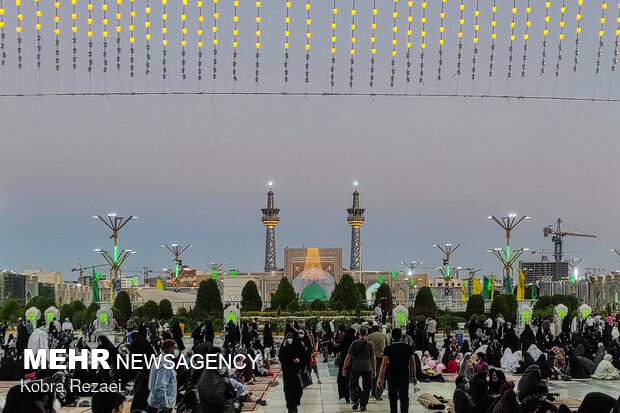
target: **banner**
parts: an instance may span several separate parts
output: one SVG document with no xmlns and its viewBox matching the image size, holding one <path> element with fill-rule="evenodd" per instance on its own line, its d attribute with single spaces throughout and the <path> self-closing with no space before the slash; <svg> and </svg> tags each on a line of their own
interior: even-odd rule
<svg viewBox="0 0 620 413">
<path fill-rule="evenodd" d="M 482 295 L 485 300 L 492 299 L 492 278 L 490 277 L 484 276 L 483 285 L 484 283 L 483 288 Z"/>
<path fill-rule="evenodd" d="M 467 297 L 465 287 L 466 289 L 466 281 L 463 281 L 461 284 L 461 296 L 462 304 L 466 303 L 467 301 Z"/>
<path fill-rule="evenodd" d="M 164 288 L 162 281 L 159 279 L 157 279 L 156 282 L 156 288 L 161 290 L 165 289 Z"/>
<path fill-rule="evenodd" d="M 516 296 L 517 300 L 523 300 L 525 297 L 525 277 L 521 270 L 520 269 L 517 287 L 517 292 Z"/>
<path fill-rule="evenodd" d="M 508 295 L 508 294 L 512 294 L 512 279 L 510 276 L 506 276 L 504 279 L 504 293 Z"/>
<path fill-rule="evenodd" d="M 473 294 L 476 295 L 476 294 L 481 295 L 482 293 L 482 288 L 481 283 L 479 278 L 475 278 L 474 276 L 473 281 Z"/>
<path fill-rule="evenodd" d="M 538 297 L 538 288 L 536 284 L 532 284 L 532 288 L 531 297 L 532 300 L 536 300 Z"/>
<path fill-rule="evenodd" d="M 92 301 L 95 302 L 99 302 L 100 300 L 100 296 L 98 282 L 98 278 L 96 274 L 94 267 L 92 270 Z"/>
</svg>

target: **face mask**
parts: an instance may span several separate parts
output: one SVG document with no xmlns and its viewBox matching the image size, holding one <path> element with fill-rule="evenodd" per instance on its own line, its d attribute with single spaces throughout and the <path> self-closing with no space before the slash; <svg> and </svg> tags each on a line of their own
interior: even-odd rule
<svg viewBox="0 0 620 413">
<path fill-rule="evenodd" d="M 401 332 L 403 337 L 406 336 L 406 330 L 402 330 Z"/>
<path fill-rule="evenodd" d="M 300 332 L 299 335 L 300 338 L 302 338 L 306 335 L 302 332 Z"/>
<path fill-rule="evenodd" d="M 173 353 L 173 354 L 175 358 L 178 357 L 179 357 L 180 353 L 179 349 L 175 349 Z"/>
<path fill-rule="evenodd" d="M 288 338 L 287 341 L 287 342 L 290 346 L 293 342 L 293 339 L 292 338 Z"/>
<path fill-rule="evenodd" d="M 226 368 L 218 368 L 217 371 L 218 375 L 223 376 L 226 374 L 227 370 Z"/>
<path fill-rule="evenodd" d="M 464 390 L 467 391 L 469 390 L 470 384 L 469 382 L 468 382 L 464 384 L 463 387 Z"/>
</svg>

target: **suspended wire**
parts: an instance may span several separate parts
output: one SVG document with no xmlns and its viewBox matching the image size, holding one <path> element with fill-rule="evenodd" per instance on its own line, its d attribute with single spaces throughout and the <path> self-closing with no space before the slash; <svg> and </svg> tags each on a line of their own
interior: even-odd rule
<svg viewBox="0 0 620 413">
<path fill-rule="evenodd" d="M 331 52 L 331 58 L 330 81 L 330 88 L 332 91 L 334 87 L 335 71 L 335 64 L 336 60 L 335 57 L 336 49 L 335 45 L 336 39 L 336 18 L 338 11 L 336 7 L 336 0 L 333 1 L 332 16 L 332 22 L 331 26 L 332 30 L 332 36 L 331 38 L 332 44 L 330 52 Z"/>
<path fill-rule="evenodd" d="M 133 79 L 135 72 L 135 60 L 134 53 L 135 55 L 135 50 L 134 43 L 135 45 L 134 30 L 135 26 L 134 25 L 134 19 L 136 15 L 134 7 L 134 0 L 130 0 L 130 23 L 129 27 L 130 37 L 129 42 L 130 40 L 130 75 Z"/>
<path fill-rule="evenodd" d="M 474 28 L 473 47 L 472 70 L 472 82 L 475 78 L 476 72 L 476 63 L 478 51 L 478 45 L 477 47 L 478 42 L 479 20 L 479 0 L 476 0 L 476 8 L 474 13 L 475 19 Z"/>
<path fill-rule="evenodd" d="M 217 8 L 218 0 L 213 0 L 214 8 L 213 18 L 214 18 L 212 31 L 213 33 L 213 69 L 212 73 L 213 79 L 216 79 L 217 73 L 217 46 L 219 41 L 217 35 L 218 27 L 218 23 L 219 14 Z"/>
<path fill-rule="evenodd" d="M 510 78 L 512 75 L 513 51 L 513 45 L 515 38 L 514 30 L 515 26 L 515 16 L 517 11 L 516 4 L 516 0 L 513 0 L 512 16 L 512 20 L 510 25 L 511 29 L 510 41 L 509 52 L 509 64 L 507 77 Z"/>
<path fill-rule="evenodd" d="M 378 9 L 376 7 L 376 0 L 373 0 L 372 20 L 371 29 L 371 37 L 370 39 L 371 43 L 370 76 L 370 82 L 369 82 L 371 89 L 374 84 L 374 65 L 375 61 L 374 56 L 376 52 L 375 43 L 376 39 L 375 35 L 376 25 L 376 17 L 378 13 Z"/>
<path fill-rule="evenodd" d="M 602 52 L 601 51 L 603 47 L 604 24 L 606 19 L 605 18 L 605 13 L 607 6 L 606 0 L 603 0 L 602 5 L 602 12 L 600 22 L 599 41 L 598 45 L 597 58 L 595 74 L 598 75 L 600 71 L 600 60 Z"/>
<path fill-rule="evenodd" d="M 411 46 L 412 24 L 413 18 L 412 14 L 413 0 L 408 0 L 408 15 L 407 22 L 408 20 L 407 41 L 407 49 L 406 56 L 407 60 L 406 79 L 407 83 L 410 83 L 411 65 L 411 59 L 410 61 L 411 53 Z"/>
<path fill-rule="evenodd" d="M 420 67 L 420 72 L 419 83 L 423 85 L 424 65 L 424 51 L 426 47 L 425 39 L 426 33 L 425 26 L 426 28 L 426 13 L 427 1 L 423 0 L 422 5 L 422 14 L 421 21 L 422 25 L 421 38 L 421 44 Z"/>
<path fill-rule="evenodd" d="M 550 20 L 549 11 L 551 5 L 551 1 L 546 1 L 545 6 L 545 13 L 543 35 L 541 68 L 540 73 L 541 75 L 545 73 L 546 59 L 546 50 L 548 42 L 547 43 L 548 32 L 549 34 L 548 25 Z"/>
<path fill-rule="evenodd" d="M 527 0 L 526 15 L 526 23 L 525 32 L 523 36 L 524 40 L 523 58 L 522 63 L 522 67 L 521 78 L 525 77 L 526 71 L 527 51 L 528 47 L 527 45 L 529 34 L 528 32 L 531 25 L 530 15 L 531 9 L 530 4 L 530 0 Z"/>
<path fill-rule="evenodd" d="M 581 32 L 581 19 L 582 17 L 581 12 L 583 1 L 584 0 L 578 0 L 578 13 L 576 16 L 577 23 L 576 34 L 577 32 L 575 43 L 574 63 L 573 70 L 573 74 L 577 71 L 579 51 L 579 36 Z"/>
<path fill-rule="evenodd" d="M 182 0 L 182 11 L 181 18 L 182 26 L 181 33 L 182 31 L 181 40 L 181 75 L 183 80 L 186 80 L 186 50 L 185 50 L 187 42 L 186 39 L 187 28 L 186 27 L 186 17 L 187 19 L 186 12 L 187 0 Z"/>
<path fill-rule="evenodd" d="M 618 4 L 618 11 L 619 9 L 617 20 L 617 27 L 615 33 L 615 37 L 614 50 L 611 69 L 612 73 L 612 77 L 618 62 L 618 47 L 620 43 L 620 1 Z M 1 8 L 1 4 L 0 2 L 0 6 Z"/>
<path fill-rule="evenodd" d="M 391 70 L 390 87 L 392 88 L 394 87 L 395 71 L 395 58 L 397 53 L 396 49 L 397 41 L 396 35 L 398 30 L 397 21 L 397 1 L 399 0 L 394 0 L 393 23 L 393 28 L 392 49 Z"/>
<path fill-rule="evenodd" d="M 497 8 L 496 4 L 496 0 L 493 0 L 492 15 L 492 19 L 491 24 L 492 28 L 491 39 L 492 37 L 491 44 L 490 60 L 489 71 L 489 77 L 493 77 L 494 57 L 495 48 L 496 32 L 496 23 L 497 25 L 496 16 Z M 489 81 L 490 83 L 490 78 Z"/>
<path fill-rule="evenodd" d="M 306 43 L 305 47 L 306 51 L 305 60 L 306 60 L 305 65 L 305 83 L 308 84 L 309 82 L 309 60 L 310 56 L 309 53 L 310 47 L 311 31 L 311 27 L 310 9 L 311 7 L 310 0 L 307 0 L 306 7 L 306 13 L 307 11 L 306 20 L 307 31 L 306 34 Z"/>
<path fill-rule="evenodd" d="M 233 23 L 234 23 L 233 30 L 233 54 L 232 71 L 233 79 L 236 83 L 237 79 L 237 58 L 238 54 L 237 52 L 238 42 L 237 38 L 238 34 L 238 14 L 237 9 L 239 4 L 239 0 L 234 0 L 233 4 L 234 8 Z"/>
<path fill-rule="evenodd" d="M 459 31 L 458 35 L 459 41 L 458 45 L 457 66 L 457 75 L 460 76 L 461 74 L 461 67 L 462 49 L 463 43 L 462 45 L 463 31 L 464 19 L 463 15 L 465 7 L 464 0 L 461 0 L 461 3 L 459 7 L 460 11 L 459 26 Z"/>
<path fill-rule="evenodd" d="M 292 3 L 288 0 L 285 1 L 286 10 L 285 23 L 286 27 L 285 32 L 284 53 L 285 51 L 284 58 L 284 80 L 287 84 L 289 75 L 288 64 L 289 55 L 288 51 L 289 47 L 289 42 L 290 28 L 289 30 L 290 18 L 289 11 Z"/>
<path fill-rule="evenodd" d="M 444 25 L 445 12 L 444 11 L 444 6 L 447 0 L 441 0 L 440 24 L 440 32 L 439 47 L 438 54 L 439 58 L 438 63 L 438 71 L 437 80 L 441 80 L 442 67 L 443 61 L 442 57 L 443 55 L 443 47 L 444 41 L 443 36 L 445 28 Z"/>
<path fill-rule="evenodd" d="M 1 58 L 1 66 L 5 66 L 7 54 L 6 55 L 5 41 L 5 37 L 6 37 L 4 29 L 5 24 L 4 20 L 5 8 L 4 10 L 3 0 L 0 0 L 0 51 L 2 55 Z"/>
<path fill-rule="evenodd" d="M 562 44 L 564 37 L 564 31 L 565 21 L 564 19 L 566 8 L 565 6 L 566 0 L 562 0 L 562 6 L 560 10 L 561 11 L 560 24 L 560 29 L 558 47 L 558 55 L 555 74 L 557 80 L 559 76 L 562 58 Z"/>
<path fill-rule="evenodd" d="M 36 8 L 36 26 L 37 37 L 36 35 L 37 43 L 37 69 L 40 70 L 41 64 L 41 54 L 42 50 L 41 43 L 41 33 L 40 31 L 42 26 L 40 21 L 42 14 L 40 7 L 39 0 L 35 0 Z"/>
<path fill-rule="evenodd" d="M 350 63 L 350 74 L 349 78 L 350 80 L 349 85 L 351 90 L 353 86 L 354 72 L 354 66 L 355 44 L 355 17 L 356 13 L 355 4 L 355 0 L 352 0 L 352 5 L 351 14 L 352 18 L 351 29 L 351 47 L 350 52 L 351 56 Z"/>
</svg>

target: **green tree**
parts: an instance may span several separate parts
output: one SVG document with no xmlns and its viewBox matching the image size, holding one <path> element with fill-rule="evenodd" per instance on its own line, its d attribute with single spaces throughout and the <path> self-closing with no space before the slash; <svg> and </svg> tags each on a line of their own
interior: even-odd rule
<svg viewBox="0 0 620 413">
<path fill-rule="evenodd" d="M 257 285 L 254 281 L 250 280 L 245 285 L 242 290 L 241 297 L 241 311 L 262 311 L 262 300 L 258 291 Z"/>
<path fill-rule="evenodd" d="M 467 303 L 466 314 L 467 319 L 472 315 L 484 315 L 485 311 L 484 310 L 484 301 L 483 297 L 479 294 L 475 294 L 470 296 Z"/>
<path fill-rule="evenodd" d="M 68 319 L 72 320 L 73 316 L 73 310 L 69 304 L 66 304 L 61 307 L 60 312 L 60 320 L 58 320 L 62 323 L 65 319 L 69 318 Z"/>
<path fill-rule="evenodd" d="M 501 295 L 496 295 L 492 302 L 490 312 L 493 319 L 499 315 L 506 317 L 509 313 L 508 309 L 508 305 L 505 296 Z"/>
<path fill-rule="evenodd" d="M 0 320 L 5 320 L 11 322 L 15 322 L 19 317 L 24 317 L 25 313 L 24 309 L 20 303 L 14 299 L 10 299 L 4 304 L 0 310 Z"/>
<path fill-rule="evenodd" d="M 171 303 L 168 299 L 164 299 L 159 302 L 160 317 L 166 320 L 170 319 L 173 315 L 173 311 Z"/>
<path fill-rule="evenodd" d="M 366 288 L 364 284 L 360 282 L 357 282 L 356 285 L 359 291 L 363 301 L 365 302 L 366 298 Z"/>
<path fill-rule="evenodd" d="M 271 301 L 271 307 L 274 309 L 280 308 L 284 310 L 293 301 L 297 301 L 297 296 L 292 286 L 287 278 L 282 278 L 275 293 L 273 295 Z"/>
<path fill-rule="evenodd" d="M 417 294 L 415 299 L 413 315 L 420 315 L 428 317 L 437 313 L 437 308 L 432 292 L 432 290 L 428 287 L 425 286 L 420 288 Z"/>
<path fill-rule="evenodd" d="M 28 309 L 32 307 L 35 307 L 41 311 L 41 314 L 43 314 L 45 310 L 51 306 L 56 306 L 54 299 L 50 297 L 35 296 L 26 304 L 25 308 Z"/>
<path fill-rule="evenodd" d="M 392 307 L 393 303 L 393 298 L 391 290 L 387 284 L 383 283 L 382 283 L 377 290 L 375 294 L 375 301 L 373 305 L 373 308 L 377 306 L 381 300 L 382 297 L 386 297 L 388 302 Z"/>
<path fill-rule="evenodd" d="M 117 313 L 114 314 L 118 322 L 121 327 L 125 327 L 127 320 L 131 317 L 132 311 L 131 301 L 129 295 L 126 291 L 120 291 L 116 296 L 113 305 L 113 307 L 117 309 Z"/>
<path fill-rule="evenodd" d="M 75 329 L 81 329 L 84 324 L 87 323 L 87 314 L 86 309 L 84 309 L 73 313 L 72 323 Z"/>
<path fill-rule="evenodd" d="M 541 310 L 551 305 L 552 305 L 552 303 L 551 296 L 541 296 L 536 302 L 533 307 L 533 310 Z"/>
<path fill-rule="evenodd" d="M 196 302 L 194 309 L 194 315 L 197 320 L 201 320 L 208 316 L 219 317 L 223 317 L 223 306 L 219 289 L 216 281 L 212 279 L 209 279 L 200 283 L 197 295 Z"/>
<path fill-rule="evenodd" d="M 315 299 L 310 305 L 310 309 L 314 311 L 322 311 L 327 310 L 327 307 L 326 302 L 319 299 Z"/>
<path fill-rule="evenodd" d="M 155 301 L 151 300 L 149 300 L 141 307 L 142 316 L 145 318 L 150 319 L 154 319 L 152 318 L 158 319 L 160 316 L 160 310 L 158 305 Z"/>
<path fill-rule="evenodd" d="M 351 276 L 345 273 L 336 285 L 330 299 L 330 304 L 332 307 L 338 302 L 342 302 L 344 308 L 350 310 L 355 309 L 358 305 L 362 306 L 362 297 Z"/>
<path fill-rule="evenodd" d="M 74 314 L 77 312 L 87 309 L 83 302 L 78 300 L 74 300 L 74 301 L 70 303 L 70 305 L 72 309 Z"/>
<path fill-rule="evenodd" d="M 299 300 L 293 300 L 287 305 L 285 310 L 292 313 L 294 316 L 294 313 L 300 310 Z"/>
<path fill-rule="evenodd" d="M 505 295 L 508 307 L 508 313 L 507 317 L 512 318 L 516 318 L 518 307 L 518 302 L 515 295 L 513 294 L 507 294 L 509 295 Z"/>
<path fill-rule="evenodd" d="M 99 311 L 100 307 L 98 303 L 95 302 L 91 302 L 86 311 L 85 321 L 88 323 L 92 323 L 95 320 L 97 311 Z"/>
</svg>

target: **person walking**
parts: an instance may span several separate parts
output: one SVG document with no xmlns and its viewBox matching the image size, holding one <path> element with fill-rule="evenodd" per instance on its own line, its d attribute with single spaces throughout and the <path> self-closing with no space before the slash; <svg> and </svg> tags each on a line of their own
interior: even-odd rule
<svg viewBox="0 0 620 413">
<path fill-rule="evenodd" d="M 399 399 L 401 413 L 407 413 L 409 404 L 408 389 L 409 391 L 409 383 L 417 384 L 416 373 L 416 365 L 413 351 L 411 347 L 402 341 L 402 331 L 398 328 L 392 330 L 392 337 L 393 343 L 386 347 L 383 353 L 383 359 L 377 381 L 377 387 L 382 388 L 387 369 L 388 394 L 390 406 L 390 413 L 397 413 L 397 405 Z"/>
<path fill-rule="evenodd" d="M 170 367 L 169 363 L 163 358 L 167 355 L 173 355 L 177 356 L 178 350 L 177 344 L 173 339 L 162 341 L 161 349 L 162 351 L 156 360 L 159 361 L 152 364 L 149 376 L 148 388 L 150 393 L 147 400 L 148 404 L 147 413 L 171 413 L 175 405 L 177 396 L 177 374 L 175 369 Z"/>
<path fill-rule="evenodd" d="M 305 352 L 297 335 L 292 331 L 287 333 L 279 352 L 279 358 L 282 366 L 283 382 L 283 389 L 285 396 L 287 411 L 289 413 L 297 413 L 303 393 L 303 389 L 298 375 L 309 362 L 305 358 Z"/>
<path fill-rule="evenodd" d="M 351 375 L 349 378 L 349 386 L 351 399 L 353 403 L 352 408 L 355 410 L 366 411 L 366 407 L 369 399 L 371 383 L 372 378 L 376 376 L 376 360 L 373 347 L 366 339 L 368 332 L 367 327 L 361 326 L 358 332 L 358 339 L 353 342 L 349 348 L 343 367 L 343 376 L 347 376 L 347 369 L 351 364 Z M 362 387 L 360 390 L 359 381 L 360 377 L 362 380 Z"/>
<path fill-rule="evenodd" d="M 426 324 L 426 328 L 428 336 L 430 343 L 434 345 L 435 343 L 435 337 L 437 325 L 437 323 L 433 316 L 429 317 Z"/>
<path fill-rule="evenodd" d="M 384 354 L 384 350 L 389 343 L 388 336 L 380 331 L 380 327 L 376 325 L 371 328 L 371 334 L 368 335 L 367 341 L 372 345 L 374 352 L 376 360 L 376 365 L 379 371 L 381 369 L 382 361 Z M 383 386 L 378 386 L 377 381 L 378 376 L 374 376 L 372 380 L 372 384 L 371 393 L 374 398 L 379 401 L 382 400 L 382 396 L 384 388 Z"/>
</svg>

